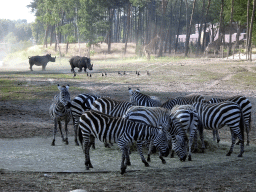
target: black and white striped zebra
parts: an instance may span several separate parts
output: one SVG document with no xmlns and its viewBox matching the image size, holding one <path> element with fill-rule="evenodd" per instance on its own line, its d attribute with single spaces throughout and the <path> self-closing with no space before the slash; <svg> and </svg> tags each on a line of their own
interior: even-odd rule
<svg viewBox="0 0 256 192">
<path fill-rule="evenodd" d="M 205 129 L 212 130 L 217 130 L 221 128 L 226 125 L 229 126 L 231 132 L 232 138 L 232 143 L 229 152 L 225 155 L 230 156 L 233 151 L 234 146 L 237 136 L 240 141 L 240 152 L 238 156 L 238 157 L 242 157 L 242 155 L 244 152 L 244 118 L 243 113 L 240 107 L 240 106 L 233 102 L 227 101 L 226 102 L 216 103 L 211 104 L 207 103 L 194 103 L 193 105 L 198 113 L 200 119 L 201 127 L 202 125 Z"/>
<path fill-rule="evenodd" d="M 86 169 L 93 168 L 90 159 L 89 152 L 92 139 L 96 138 L 103 142 L 114 143 L 118 143 L 119 146 L 122 152 L 121 171 L 122 175 L 125 171 L 127 165 L 130 165 L 130 160 L 128 150 L 129 146 L 133 141 L 137 141 L 137 146 L 142 147 L 142 141 L 152 139 L 155 145 L 163 156 L 168 156 L 169 152 L 169 149 L 165 133 L 161 129 L 143 124 L 144 123 L 138 123 L 121 118 L 109 116 L 109 115 L 101 113 L 100 112 L 91 110 L 84 112 L 80 119 L 79 128 L 79 139 L 83 147 L 85 155 L 85 163 Z"/>
<path fill-rule="evenodd" d="M 104 97 L 103 98 L 99 98 L 96 100 L 94 102 L 91 107 L 93 110 L 101 112 L 109 115 L 115 117 L 122 117 L 129 108 L 133 106 L 130 102 L 122 101 L 118 101 L 110 98 Z M 107 143 L 105 143 L 105 147 L 109 147 L 111 146 Z"/>
<path fill-rule="evenodd" d="M 244 117 L 245 124 L 247 136 L 247 146 L 249 146 L 249 133 L 251 129 L 251 115 L 252 105 L 250 101 L 244 96 L 239 95 L 237 96 L 230 97 L 224 98 L 212 98 L 207 102 L 210 103 L 217 103 L 225 101 L 231 101 L 237 103 L 240 107 L 243 113 Z M 220 140 L 218 132 L 213 131 L 213 137 L 215 141 L 215 133 L 217 137 L 217 142 L 221 141 Z"/>
<path fill-rule="evenodd" d="M 74 130 L 75 136 L 75 144 L 78 145 L 79 145 L 77 138 L 77 133 L 79 121 L 79 119 L 84 111 L 90 110 L 93 103 L 96 99 L 100 98 L 101 97 L 96 95 L 90 94 L 79 94 L 79 95 L 75 97 L 71 103 L 71 110 L 73 121 Z"/>
<path fill-rule="evenodd" d="M 188 95 L 184 96 L 177 97 L 174 99 L 170 99 L 166 101 L 166 102 L 161 105 L 161 107 L 166 108 L 171 110 L 175 105 L 183 105 L 192 104 L 196 102 L 204 102 L 205 100 L 205 98 L 203 96 L 199 95 Z"/>
<path fill-rule="evenodd" d="M 55 144 L 55 138 L 57 130 L 57 125 L 58 123 L 62 139 L 67 145 L 68 143 L 68 134 L 67 125 L 69 122 L 71 118 L 70 102 L 69 85 L 65 86 L 60 86 L 58 83 L 58 88 L 60 91 L 60 93 L 54 96 L 53 101 L 49 109 L 49 113 L 51 117 L 54 121 L 54 126 L 53 137 L 52 146 L 56 145 Z M 64 138 L 62 131 L 61 125 L 61 121 L 65 121 L 65 128 L 66 138 Z"/>
<path fill-rule="evenodd" d="M 204 142 L 203 131 L 203 127 L 201 126 L 199 126 L 199 119 L 198 114 L 194 107 L 191 105 L 176 105 L 172 108 L 171 112 L 172 118 L 181 123 L 183 129 L 187 131 L 189 134 L 189 149 L 188 160 L 190 161 L 192 160 L 191 155 L 191 150 L 193 142 L 194 140 L 195 144 L 194 143 L 195 147 L 193 148 L 197 149 L 197 131 L 199 131 L 200 138 L 202 143 L 202 152 L 204 152 L 205 147 Z"/>
<path fill-rule="evenodd" d="M 145 94 L 141 93 L 140 93 L 139 89 L 138 89 L 134 91 L 130 88 L 128 89 L 129 91 L 130 97 L 130 101 L 133 105 L 140 106 L 155 107 L 159 107 L 161 104 L 161 102 L 157 97 L 153 96 L 149 96 Z"/>
<path fill-rule="evenodd" d="M 185 161 L 186 159 L 187 154 L 186 149 L 187 137 L 183 129 L 177 129 L 177 127 L 172 125 L 174 124 L 171 121 L 171 112 L 170 110 L 159 107 L 151 107 L 137 106 L 133 106 L 128 110 L 124 116 L 124 118 L 137 122 L 139 122 L 156 127 L 161 128 L 162 128 L 165 133 L 166 133 L 167 137 L 168 140 L 172 140 L 173 146 L 174 151 L 177 153 L 181 161 Z M 143 155 L 142 151 L 140 151 L 140 154 L 142 158 L 142 160 L 145 164 L 145 166 L 149 166 L 144 162 L 146 162 Z M 148 159 L 146 160 L 150 161 L 150 157 L 151 147 L 149 147 Z M 164 159 L 160 157 L 162 163 L 166 163 Z"/>
</svg>

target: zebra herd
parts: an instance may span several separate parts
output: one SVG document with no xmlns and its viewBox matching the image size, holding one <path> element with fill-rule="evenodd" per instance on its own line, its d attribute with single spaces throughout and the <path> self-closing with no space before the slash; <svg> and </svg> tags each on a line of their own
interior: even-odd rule
<svg viewBox="0 0 256 192">
<path fill-rule="evenodd" d="M 130 145 L 135 141 L 141 159 L 145 166 L 149 166 L 150 156 L 154 147 L 159 151 L 159 157 L 163 163 L 167 163 L 163 157 L 168 157 L 170 150 L 172 158 L 176 152 L 181 161 L 185 161 L 187 157 L 190 162 L 193 142 L 196 150 L 198 133 L 202 144 L 202 153 L 205 149 L 203 132 L 205 128 L 213 131 L 213 140 L 217 134 L 217 142 L 221 141 L 217 131 L 226 125 L 230 128 L 232 139 L 232 143 L 226 156 L 230 156 L 233 151 L 234 145 L 237 138 L 239 139 L 240 151 L 238 157 L 242 157 L 244 150 L 244 129 L 247 134 L 247 145 L 249 145 L 249 132 L 251 128 L 251 112 L 252 106 L 249 100 L 243 96 L 236 96 L 222 99 L 214 98 L 208 101 L 201 95 L 191 95 L 170 99 L 162 104 L 158 98 L 141 93 L 139 89 L 135 90 L 129 89 L 130 101 L 118 101 L 106 96 L 99 96 L 91 94 L 80 94 L 70 101 L 69 86 L 58 86 L 60 93 L 55 96 L 49 110 L 50 115 L 54 121 L 54 133 L 52 145 L 55 145 L 55 137 L 58 123 L 63 142 L 68 144 L 67 125 L 72 117 L 75 136 L 75 145 L 81 143 L 85 156 L 85 165 L 87 170 L 93 168 L 89 153 L 91 145 L 95 149 L 95 138 L 105 143 L 105 147 L 110 147 L 113 143 L 117 143 L 122 152 L 121 169 L 121 174 L 125 173 L 127 166 L 131 164 L 129 156 L 130 152 Z M 142 149 L 144 143 L 148 146 L 148 156 L 146 161 Z M 62 119 L 65 121 L 65 127 L 66 137 L 62 135 L 61 124 Z"/>
</svg>

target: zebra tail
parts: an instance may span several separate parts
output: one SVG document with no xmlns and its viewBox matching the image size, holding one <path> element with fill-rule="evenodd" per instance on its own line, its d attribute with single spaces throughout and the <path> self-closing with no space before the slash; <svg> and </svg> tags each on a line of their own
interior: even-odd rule
<svg viewBox="0 0 256 192">
<path fill-rule="evenodd" d="M 82 132 L 79 126 L 78 127 L 78 135 L 79 141 L 82 147 L 83 147 L 83 141 Z"/>
<path fill-rule="evenodd" d="M 244 141 L 244 138 L 245 124 L 243 112 L 240 106 L 238 105 L 240 109 L 241 114 L 240 123 L 240 129 L 243 141 Z"/>
</svg>

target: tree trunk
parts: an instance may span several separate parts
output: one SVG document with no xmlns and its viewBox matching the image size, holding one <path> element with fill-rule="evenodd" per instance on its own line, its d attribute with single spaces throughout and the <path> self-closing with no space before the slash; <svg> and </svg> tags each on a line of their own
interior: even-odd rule
<svg viewBox="0 0 256 192">
<path fill-rule="evenodd" d="M 164 35 L 164 28 L 163 30 L 164 26 L 163 27 L 164 23 L 164 20 L 166 11 L 167 3 L 169 3 L 164 0 L 162 0 L 162 17 L 161 21 L 160 34 L 160 42 L 158 56 L 161 57 L 163 53 L 163 49 Z"/>
<path fill-rule="evenodd" d="M 127 30 L 125 43 L 124 54 L 126 54 L 128 40 L 129 36 L 130 28 L 130 3 L 128 3 L 127 8 Z"/>
<path fill-rule="evenodd" d="M 180 6 L 179 15 L 179 19 L 177 29 L 177 36 L 175 44 L 175 52 L 176 54 L 177 50 L 179 35 L 180 31 L 179 32 L 180 28 L 181 18 L 182 2 L 184 0 L 180 0 Z"/>
<path fill-rule="evenodd" d="M 114 12 L 114 10 L 110 8 L 108 9 L 109 15 L 109 23 L 110 23 L 108 35 L 108 54 L 112 53 L 111 52 L 111 48 L 112 34 L 112 26 L 113 22 L 112 24 Z"/>
<path fill-rule="evenodd" d="M 192 11 L 190 19 L 190 21 L 187 31 L 186 39 L 185 50 L 185 56 L 188 56 L 189 45 L 190 35 L 191 29 L 193 18 L 193 16 L 195 8 L 196 0 L 194 0 L 193 5 Z"/>
<path fill-rule="evenodd" d="M 248 50 L 249 56 L 249 60 L 252 61 L 251 54 L 251 49 L 252 37 L 253 23 L 254 19 L 255 9 L 256 0 L 254 0 L 253 3 L 253 9 L 251 17 L 250 25 L 249 36 L 249 40 L 248 45 L 249 43 Z"/>
<path fill-rule="evenodd" d="M 198 28 L 198 34 L 197 49 L 197 55 L 199 54 L 199 50 L 201 50 L 201 41 L 200 43 L 201 37 L 202 26 L 204 22 L 205 17 L 204 19 L 204 15 L 205 5 L 205 0 L 203 0 L 203 2 L 201 15 L 200 19 L 201 17 L 200 22 Z"/>
<path fill-rule="evenodd" d="M 232 46 L 232 30 L 231 32 L 232 28 L 233 14 L 233 12 L 234 0 L 232 0 L 231 3 L 231 9 L 230 18 L 229 33 L 229 51 L 228 55 L 230 55 Z"/>
<path fill-rule="evenodd" d="M 249 55 L 248 51 L 249 49 L 248 50 L 249 42 L 249 31 L 250 25 L 249 20 L 250 14 L 249 16 L 250 8 L 250 0 L 248 0 L 247 3 L 247 28 L 246 35 L 247 33 L 246 42 L 246 55 L 247 59 Z"/>
<path fill-rule="evenodd" d="M 45 31 L 45 35 L 44 44 L 47 49 L 47 40 L 48 34 L 49 26 L 48 23 Z"/>
<path fill-rule="evenodd" d="M 204 29 L 203 38 L 203 42 L 201 46 L 201 51 L 203 52 L 205 48 L 206 43 L 205 40 L 206 36 L 205 38 L 206 28 L 206 23 L 204 23 Z M 206 12 L 205 19 L 208 17 L 210 5 L 211 4 L 211 0 L 208 0 L 208 3 Z M 212 43 L 214 41 L 214 37 L 213 39 Z"/>
</svg>

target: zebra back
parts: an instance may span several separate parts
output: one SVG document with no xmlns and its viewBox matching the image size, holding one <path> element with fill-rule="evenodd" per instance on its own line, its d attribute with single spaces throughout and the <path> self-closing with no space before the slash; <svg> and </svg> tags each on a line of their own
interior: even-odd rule
<svg viewBox="0 0 256 192">
<path fill-rule="evenodd" d="M 153 96 L 149 96 L 145 94 L 141 93 L 140 92 L 139 90 L 133 91 L 129 88 L 130 98 L 130 102 L 134 105 L 140 106 L 153 107 L 157 107 L 161 106 L 161 102 L 157 97 Z"/>
<path fill-rule="evenodd" d="M 122 117 L 129 108 L 133 106 L 132 105 L 130 102 L 120 101 L 119 101 L 104 97 L 105 98 L 100 98 L 94 101 L 93 106 L 92 104 L 92 109 L 115 117 Z"/>
<path fill-rule="evenodd" d="M 241 108 L 242 109 L 245 120 L 246 122 L 247 120 L 246 124 L 249 124 L 248 120 L 249 122 L 251 118 L 251 113 L 252 105 L 250 101 L 244 96 L 237 95 L 239 96 L 237 96 L 230 97 L 224 98 L 212 98 L 207 102 L 210 103 L 218 103 L 226 101 L 231 101 L 237 103 Z"/>
<path fill-rule="evenodd" d="M 205 100 L 205 98 L 203 96 L 199 95 L 186 95 L 188 96 L 181 97 L 177 97 L 174 99 L 170 99 L 161 105 L 161 107 L 166 108 L 171 110 L 175 105 L 183 105 L 192 104 L 196 102 L 204 102 Z"/>
</svg>

